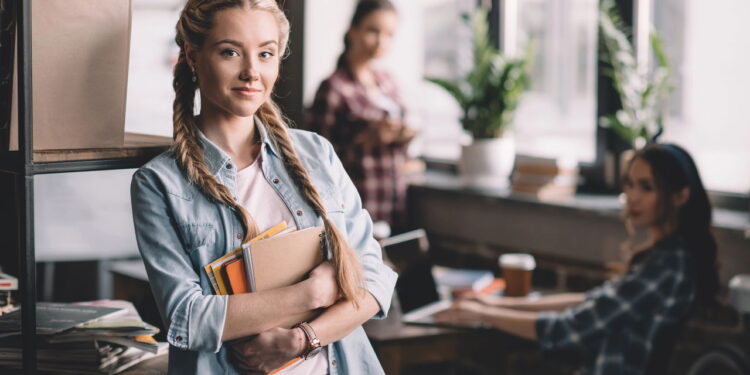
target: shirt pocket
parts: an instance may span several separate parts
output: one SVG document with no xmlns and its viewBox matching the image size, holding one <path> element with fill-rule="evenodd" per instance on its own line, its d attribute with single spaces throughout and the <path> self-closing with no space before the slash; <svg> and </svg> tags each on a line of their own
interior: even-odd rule
<svg viewBox="0 0 750 375">
<path fill-rule="evenodd" d="M 216 242 L 217 235 L 215 226 L 211 223 L 189 223 L 187 224 L 181 224 L 179 227 L 182 239 L 182 244 L 185 251 L 192 256 L 193 252 L 199 249 L 203 249 L 208 248 Z"/>
</svg>

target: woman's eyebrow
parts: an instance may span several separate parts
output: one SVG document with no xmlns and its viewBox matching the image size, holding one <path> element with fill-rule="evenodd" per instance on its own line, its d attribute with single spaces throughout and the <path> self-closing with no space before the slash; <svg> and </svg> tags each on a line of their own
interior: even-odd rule
<svg viewBox="0 0 750 375">
<path fill-rule="evenodd" d="M 235 40 L 228 39 L 224 39 L 214 43 L 214 47 L 215 46 L 225 43 L 234 45 L 238 47 L 243 47 L 243 43 L 240 42 Z"/>
<path fill-rule="evenodd" d="M 274 44 L 278 45 L 278 42 L 274 40 L 269 40 L 260 44 L 259 46 L 262 47 L 272 44 Z"/>
<path fill-rule="evenodd" d="M 224 43 L 230 44 L 240 48 L 244 48 L 244 44 L 242 42 L 230 39 L 224 39 L 214 43 L 214 47 Z M 259 47 L 263 47 L 269 45 L 274 44 L 278 45 L 278 42 L 274 40 L 269 40 L 259 44 Z"/>
</svg>

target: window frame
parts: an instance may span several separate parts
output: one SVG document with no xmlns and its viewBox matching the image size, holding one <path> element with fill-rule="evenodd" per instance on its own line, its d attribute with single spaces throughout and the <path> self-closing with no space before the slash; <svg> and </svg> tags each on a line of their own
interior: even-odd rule
<svg viewBox="0 0 750 375">
<path fill-rule="evenodd" d="M 593 162 L 582 162 L 578 164 L 583 182 L 579 187 L 578 192 L 598 194 L 616 194 L 620 192 L 619 183 L 619 155 L 630 147 L 611 130 L 601 126 L 597 120 L 596 133 L 595 158 Z M 596 72 L 596 114 L 597 118 L 614 113 L 621 108 L 619 97 L 612 84 L 611 78 L 605 74 L 606 65 L 601 59 L 597 59 Z M 633 37 L 641 41 L 648 40 L 647 36 L 650 31 L 650 20 L 643 14 L 648 8 L 647 4 L 651 0 L 615 0 L 616 5 L 621 14 L 625 24 L 635 28 Z M 745 194 L 722 191 L 708 191 L 709 197 L 715 207 L 741 211 L 750 211 L 750 192 Z M 503 48 L 503 32 L 501 22 L 506 1 L 513 2 L 518 0 L 490 0 L 489 22 L 491 39 L 499 48 Z M 426 157 L 422 157 L 429 169 L 457 173 L 457 168 L 456 162 Z M 597 56 L 600 48 L 597 44 Z M 639 13 L 638 6 L 643 7 Z M 484 1 L 478 0 L 479 4 Z"/>
</svg>

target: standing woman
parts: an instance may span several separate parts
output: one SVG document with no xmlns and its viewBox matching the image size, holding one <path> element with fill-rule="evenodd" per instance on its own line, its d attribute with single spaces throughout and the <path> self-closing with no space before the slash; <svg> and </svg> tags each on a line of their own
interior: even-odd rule
<svg viewBox="0 0 750 375">
<path fill-rule="evenodd" d="M 479 321 L 520 337 L 538 341 L 543 349 L 581 349 L 584 353 L 584 374 L 666 374 L 668 357 L 653 355 L 662 340 L 674 339 L 672 330 L 696 307 L 713 304 L 719 287 L 716 266 L 716 243 L 711 231 L 711 206 L 693 160 L 685 150 L 675 145 L 659 145 L 653 144 L 639 150 L 629 164 L 624 177 L 623 190 L 626 197 L 625 217 L 627 226 L 648 230 L 649 241 L 635 250 L 627 272 L 621 277 L 583 294 L 554 295 L 532 300 L 524 298 L 484 298 L 461 301 L 439 316 L 439 320 L 452 322 Z"/>
<path fill-rule="evenodd" d="M 131 189 L 133 211 L 137 240 L 170 343 L 169 374 L 232 374 L 274 370 L 298 356 L 305 359 L 281 371 L 286 374 L 379 374 L 383 372 L 360 324 L 375 316 L 382 318 L 386 315 L 397 275 L 383 264 L 379 247 L 373 239 L 371 219 L 362 208 L 358 194 L 328 141 L 312 133 L 288 129 L 277 106 L 270 98 L 287 45 L 290 25 L 274 0 L 188 0 L 178 22 L 176 41 L 181 50 L 174 71 L 174 146 L 134 173 Z M 238 295 L 212 295 L 210 282 L 201 268 L 282 220 L 299 229 L 324 224 L 327 238 L 329 260 L 312 271 L 308 279 L 286 288 Z M 324 312 L 311 322 L 289 329 L 278 327 L 284 317 L 320 308 Z M 201 114 L 194 116 L 195 90 L 200 90 Z"/>
<path fill-rule="evenodd" d="M 336 71 L 320 85 L 308 115 L 307 127 L 330 140 L 362 197 L 364 206 L 376 221 L 385 221 L 397 231 L 405 226 L 406 189 L 407 183 L 404 171 L 407 159 L 406 150 L 414 132 L 404 125 L 405 108 L 402 104 L 395 82 L 387 72 L 374 68 L 374 62 L 386 54 L 397 26 L 397 15 L 393 4 L 387 0 L 360 0 L 357 5 L 349 28 L 344 38 L 345 49 L 338 59 Z"/>
</svg>

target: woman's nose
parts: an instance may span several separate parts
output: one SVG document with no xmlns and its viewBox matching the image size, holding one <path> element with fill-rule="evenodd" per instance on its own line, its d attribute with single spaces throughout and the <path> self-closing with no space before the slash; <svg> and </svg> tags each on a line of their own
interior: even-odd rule
<svg viewBox="0 0 750 375">
<path fill-rule="evenodd" d="M 259 72 L 255 69 L 255 65 L 251 61 L 247 61 L 243 66 L 240 75 L 240 79 L 243 80 L 255 81 L 259 79 Z"/>
</svg>

